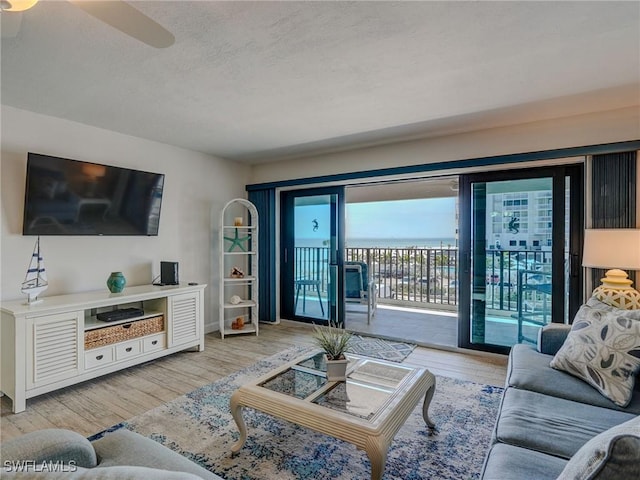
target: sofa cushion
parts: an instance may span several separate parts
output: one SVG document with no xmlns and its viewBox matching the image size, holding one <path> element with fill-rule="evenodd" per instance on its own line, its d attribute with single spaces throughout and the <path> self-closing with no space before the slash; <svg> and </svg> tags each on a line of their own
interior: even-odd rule
<svg viewBox="0 0 640 480">
<path fill-rule="evenodd" d="M 587 441 L 602 432 L 636 417 L 632 414 L 594 406 L 524 390 L 508 388 L 504 394 L 494 434 L 495 440 L 567 459 L 571 458 Z"/>
<path fill-rule="evenodd" d="M 640 478 L 640 416 L 625 423 L 612 428 L 594 437 L 581 448 L 569 461 L 557 480 L 608 480 Z"/>
<path fill-rule="evenodd" d="M 623 407 L 628 405 L 633 394 L 635 376 L 640 370 L 640 310 L 616 310 L 608 311 L 593 307 L 587 304 L 580 307 L 566 341 L 550 363 L 551 367 L 563 370 L 587 382 L 616 404 Z"/>
<path fill-rule="evenodd" d="M 486 458 L 482 476 L 483 480 L 521 480 L 525 479 L 548 480 L 555 480 L 567 463 L 566 460 L 534 451 L 506 444 L 498 443 L 491 448 Z"/>
<path fill-rule="evenodd" d="M 506 386 L 543 393 L 552 396 L 612 409 L 620 410 L 631 413 L 640 414 L 640 382 L 637 382 L 633 397 L 626 408 L 620 407 L 602 395 L 588 383 L 563 371 L 550 368 L 550 361 L 554 357 L 537 352 L 532 346 L 521 344 L 512 346 L 507 372 Z"/>
<path fill-rule="evenodd" d="M 129 430 L 122 428 L 106 435 L 98 440 L 92 442 L 99 459 L 98 467 L 107 467 L 123 465 L 150 467 L 166 470 L 192 473 L 204 479 L 221 480 L 219 476 L 212 473 L 192 461 L 152 440 Z"/>
</svg>

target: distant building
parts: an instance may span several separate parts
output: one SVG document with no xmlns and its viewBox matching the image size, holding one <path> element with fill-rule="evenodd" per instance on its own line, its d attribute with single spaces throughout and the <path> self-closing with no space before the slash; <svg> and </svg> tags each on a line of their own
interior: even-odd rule
<svg viewBox="0 0 640 480">
<path fill-rule="evenodd" d="M 539 190 L 535 191 L 491 193 L 487 194 L 486 235 L 489 249 L 551 251 L 553 239 L 552 234 L 553 208 L 551 190 Z"/>
</svg>

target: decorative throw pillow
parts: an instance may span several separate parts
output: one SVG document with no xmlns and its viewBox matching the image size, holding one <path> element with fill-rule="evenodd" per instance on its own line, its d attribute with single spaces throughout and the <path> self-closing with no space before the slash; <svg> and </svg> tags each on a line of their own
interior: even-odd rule
<svg viewBox="0 0 640 480">
<path fill-rule="evenodd" d="M 592 480 L 635 479 L 640 478 L 640 416 L 631 420 L 605 431 L 594 437 L 585 444 L 574 454 L 561 473 L 557 480 Z"/>
<path fill-rule="evenodd" d="M 609 311 L 617 311 L 621 309 L 619 309 L 603 302 L 594 296 L 591 296 L 586 303 L 587 306 L 600 310 Z"/>
<path fill-rule="evenodd" d="M 635 376 L 640 370 L 640 310 L 623 310 L 610 307 L 606 310 L 590 306 L 589 302 L 578 310 L 571 329 L 563 345 L 550 363 L 550 367 L 565 371 L 585 381 L 597 389 L 606 397 L 621 407 L 626 407 L 630 402 L 634 388 Z"/>
</svg>

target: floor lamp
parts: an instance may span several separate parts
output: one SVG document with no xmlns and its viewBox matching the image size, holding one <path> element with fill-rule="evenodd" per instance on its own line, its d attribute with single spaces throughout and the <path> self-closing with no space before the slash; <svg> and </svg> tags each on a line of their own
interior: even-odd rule
<svg viewBox="0 0 640 480">
<path fill-rule="evenodd" d="M 640 293 L 632 287 L 633 283 L 622 269 L 631 270 L 640 270 L 640 229 L 586 229 L 584 237 L 583 266 L 593 268 L 610 268 L 601 280 L 602 284 L 593 291 L 593 296 L 604 303 L 622 309 L 640 309 Z"/>
</svg>

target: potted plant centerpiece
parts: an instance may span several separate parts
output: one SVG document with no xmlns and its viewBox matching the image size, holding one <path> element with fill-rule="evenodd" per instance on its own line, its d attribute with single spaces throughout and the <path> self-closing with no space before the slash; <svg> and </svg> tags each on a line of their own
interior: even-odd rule
<svg viewBox="0 0 640 480">
<path fill-rule="evenodd" d="M 332 381 L 346 381 L 346 370 L 348 361 L 344 353 L 345 353 L 352 334 L 343 329 L 332 326 L 320 326 L 316 325 L 313 334 L 317 344 L 322 348 L 326 356 L 327 370 L 327 380 Z"/>
</svg>

